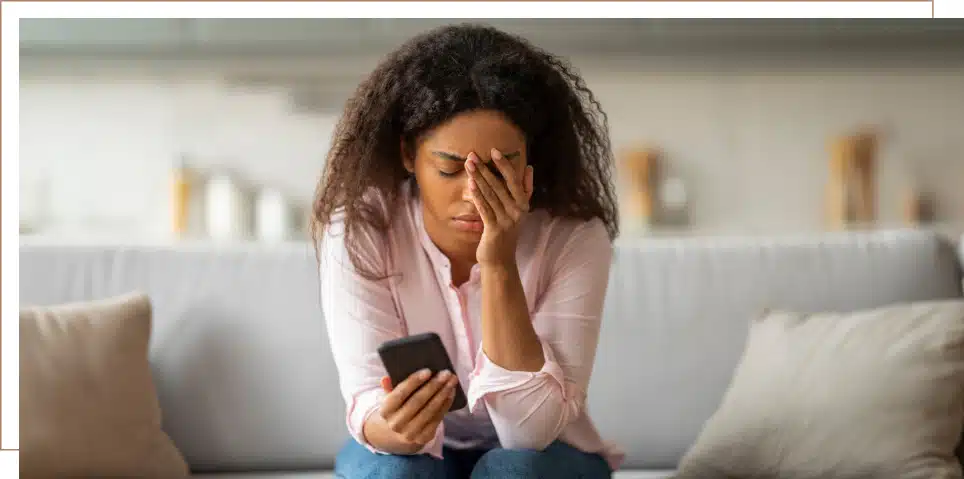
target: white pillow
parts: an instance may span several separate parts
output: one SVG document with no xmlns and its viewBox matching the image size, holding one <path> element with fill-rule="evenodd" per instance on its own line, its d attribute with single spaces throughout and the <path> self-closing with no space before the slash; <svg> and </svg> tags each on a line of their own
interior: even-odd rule
<svg viewBox="0 0 964 479">
<path fill-rule="evenodd" d="M 962 479 L 961 465 L 955 455 L 964 424 L 964 301 L 954 300 L 899 305 L 851 313 L 804 314 L 788 312 L 768 312 L 752 323 L 745 351 L 720 406 L 682 460 L 677 479 L 753 478 L 806 479 L 828 478 L 841 479 L 899 478 L 904 479 Z"/>
</svg>

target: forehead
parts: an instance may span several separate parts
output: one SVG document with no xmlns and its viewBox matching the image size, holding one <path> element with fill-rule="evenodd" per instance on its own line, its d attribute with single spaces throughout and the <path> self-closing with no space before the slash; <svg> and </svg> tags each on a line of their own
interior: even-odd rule
<svg viewBox="0 0 964 479">
<path fill-rule="evenodd" d="M 483 156 L 487 156 L 490 149 L 495 148 L 506 153 L 515 151 L 524 150 L 525 142 L 523 133 L 506 117 L 499 112 L 487 110 L 478 110 L 460 114 L 456 116 L 423 135 L 421 143 L 423 147 L 465 155 L 473 151 Z"/>
</svg>

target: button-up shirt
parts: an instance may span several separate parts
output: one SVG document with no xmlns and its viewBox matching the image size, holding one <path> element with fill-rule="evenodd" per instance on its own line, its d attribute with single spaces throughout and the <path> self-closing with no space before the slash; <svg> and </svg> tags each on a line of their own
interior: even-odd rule
<svg viewBox="0 0 964 479">
<path fill-rule="evenodd" d="M 521 224 L 516 259 L 533 326 L 540 339 L 545 358 L 544 368 L 537 372 L 507 370 L 490 361 L 482 347 L 480 266 L 473 266 L 468 281 L 458 287 L 453 284 L 449 260 L 430 239 L 424 227 L 420 200 L 406 188 L 403 192 L 387 233 L 360 231 L 354 238 L 360 260 L 371 270 L 391 275 L 383 280 L 366 279 L 354 269 L 345 244 L 341 217 L 334 218 L 320 244 L 322 304 L 342 394 L 347 406 L 347 427 L 354 439 L 376 453 L 382 453 L 365 440 L 362 427 L 386 395 L 379 382 L 386 372 L 376 350 L 383 342 L 413 334 L 434 332 L 440 336 L 462 386 L 467 392 L 468 408 L 448 413 L 423 452 L 442 459 L 443 445 L 457 449 L 502 447 L 540 449 L 557 439 L 585 452 L 603 455 L 615 471 L 624 456 L 615 445 L 603 441 L 587 413 L 586 397 L 599 335 L 601 314 L 611 266 L 612 243 L 601 220 L 586 221 L 552 216 L 540 209 L 529 213 Z"/>
</svg>

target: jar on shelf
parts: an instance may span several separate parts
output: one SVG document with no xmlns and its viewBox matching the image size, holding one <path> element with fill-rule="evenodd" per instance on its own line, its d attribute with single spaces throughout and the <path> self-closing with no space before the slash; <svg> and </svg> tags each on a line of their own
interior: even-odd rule
<svg viewBox="0 0 964 479">
<path fill-rule="evenodd" d="M 248 190 L 230 173 L 222 171 L 212 172 L 205 185 L 205 218 L 206 230 L 209 238 L 217 240 L 241 240 L 250 238 L 252 227 L 252 202 Z"/>
<path fill-rule="evenodd" d="M 288 200 L 280 191 L 274 188 L 267 187 L 259 189 L 255 202 L 255 210 L 256 236 L 260 241 L 271 242 L 277 242 L 289 240 L 293 235 L 295 228 L 293 209 Z"/>
</svg>

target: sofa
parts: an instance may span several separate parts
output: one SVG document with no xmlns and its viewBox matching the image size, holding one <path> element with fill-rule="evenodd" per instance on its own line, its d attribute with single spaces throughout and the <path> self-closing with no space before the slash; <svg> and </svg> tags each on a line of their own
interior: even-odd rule
<svg viewBox="0 0 964 479">
<path fill-rule="evenodd" d="M 336 453 L 348 437 L 344 421 L 344 408 L 322 316 L 314 252 L 309 243 L 284 245 L 180 243 L 157 245 L 66 244 L 23 240 L 19 257 L 21 305 L 45 305 L 98 298 L 139 290 L 149 295 L 154 309 L 149 357 L 163 416 L 163 426 L 198 477 L 248 478 L 329 478 Z M 924 230 L 895 230 L 770 237 L 736 237 L 621 239 L 617 243 L 597 357 L 589 395 L 589 408 L 603 436 L 619 443 L 627 457 L 616 478 L 656 479 L 669 477 L 719 403 L 739 359 L 752 316 L 767 308 L 790 308 L 800 311 L 847 311 L 901 302 L 962 297 L 961 260 L 964 250 L 937 233 Z"/>
</svg>

